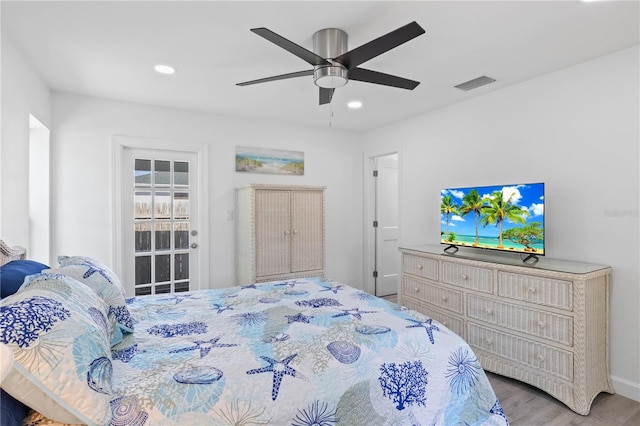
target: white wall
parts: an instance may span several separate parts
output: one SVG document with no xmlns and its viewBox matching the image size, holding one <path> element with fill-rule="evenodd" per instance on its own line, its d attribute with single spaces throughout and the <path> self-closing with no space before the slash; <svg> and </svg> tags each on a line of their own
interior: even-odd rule
<svg viewBox="0 0 640 426">
<path fill-rule="evenodd" d="M 217 115 L 135 104 L 54 92 L 52 99 L 53 123 L 52 172 L 52 254 L 85 254 L 102 260 L 108 264 L 114 264 L 112 243 L 113 227 L 111 203 L 113 165 L 109 160 L 111 153 L 111 136 L 118 135 L 209 145 L 210 157 L 210 209 L 209 237 L 210 253 L 210 287 L 223 287 L 235 284 L 234 251 L 234 221 L 227 221 L 227 212 L 235 209 L 235 187 L 245 183 L 269 183 L 326 185 L 327 277 L 362 288 L 362 148 L 359 135 L 328 129 L 310 128 L 239 119 Z M 266 147 L 305 152 L 305 176 L 293 176 L 241 173 L 235 172 L 235 145 Z"/>
<path fill-rule="evenodd" d="M 36 75 L 20 55 L 5 35 L 1 33 L 1 57 L 2 69 L 0 85 L 2 89 L 1 94 L 0 168 L 1 172 L 0 189 L 0 237 L 10 245 L 21 245 L 29 250 L 29 132 L 29 114 L 35 116 L 41 123 L 50 129 L 50 91 L 38 75 Z"/>
<path fill-rule="evenodd" d="M 545 182 L 546 255 L 552 257 L 612 265 L 614 271 L 611 290 L 610 345 L 611 373 L 617 392 L 640 401 L 640 360 L 639 201 L 640 186 L 639 181 L 639 48 L 635 47 L 396 124 L 368 132 L 364 136 L 365 151 L 399 150 L 401 160 L 401 241 L 403 245 L 438 243 L 440 226 L 439 204 L 440 189 L 446 187 L 535 182 Z"/>
</svg>

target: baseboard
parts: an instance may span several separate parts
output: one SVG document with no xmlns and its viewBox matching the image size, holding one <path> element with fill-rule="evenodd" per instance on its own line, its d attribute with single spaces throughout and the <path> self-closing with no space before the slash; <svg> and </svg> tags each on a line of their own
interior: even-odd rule
<svg viewBox="0 0 640 426">
<path fill-rule="evenodd" d="M 614 388 L 617 394 L 621 395 L 634 400 L 640 402 L 640 384 L 632 382 L 631 381 L 613 376 L 610 376 L 611 381 Z"/>
</svg>

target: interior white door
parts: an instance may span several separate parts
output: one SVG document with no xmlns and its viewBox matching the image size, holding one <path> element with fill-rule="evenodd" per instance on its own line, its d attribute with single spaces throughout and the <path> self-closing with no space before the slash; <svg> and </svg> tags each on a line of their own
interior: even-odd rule
<svg viewBox="0 0 640 426">
<path fill-rule="evenodd" d="M 164 150 L 125 148 L 123 155 L 122 199 L 124 271 L 123 282 L 128 295 L 142 295 L 190 291 L 200 287 L 197 281 L 199 260 L 198 251 L 198 158 L 196 153 Z"/>
<path fill-rule="evenodd" d="M 376 296 L 396 295 L 399 276 L 399 263 L 400 255 L 398 251 L 398 233 L 399 229 L 398 200 L 398 165 L 397 154 L 377 157 L 377 168 L 378 174 L 376 181 L 375 197 L 377 226 L 375 230 L 375 242 L 376 246 L 375 253 L 375 268 L 377 272 L 376 285 Z"/>
</svg>

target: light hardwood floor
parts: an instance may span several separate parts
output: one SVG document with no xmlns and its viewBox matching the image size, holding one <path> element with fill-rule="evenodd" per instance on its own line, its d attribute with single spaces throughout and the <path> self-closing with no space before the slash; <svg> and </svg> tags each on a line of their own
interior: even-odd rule
<svg viewBox="0 0 640 426">
<path fill-rule="evenodd" d="M 601 393 L 595 398 L 588 416 L 583 416 L 574 412 L 565 405 L 537 388 L 510 378 L 487 372 L 488 377 L 511 425 L 518 426 L 640 426 L 640 402 L 615 394 Z M 396 295 L 382 297 L 396 304 Z"/>
<path fill-rule="evenodd" d="M 601 393 L 595 398 L 588 416 L 583 416 L 576 413 L 563 404 L 539 389 L 513 379 L 487 372 L 489 379 L 511 425 L 518 426 L 633 426 L 640 426 L 640 402 L 615 394 Z"/>
</svg>

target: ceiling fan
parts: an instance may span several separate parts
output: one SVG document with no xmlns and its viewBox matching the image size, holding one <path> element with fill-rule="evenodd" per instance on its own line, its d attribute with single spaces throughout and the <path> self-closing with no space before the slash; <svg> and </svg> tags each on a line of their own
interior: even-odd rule
<svg viewBox="0 0 640 426">
<path fill-rule="evenodd" d="M 349 80 L 353 80 L 412 90 L 420 83 L 415 81 L 396 76 L 362 68 L 359 65 L 406 42 L 424 33 L 424 29 L 414 21 L 408 24 L 352 50 L 347 51 L 348 35 L 342 30 L 335 28 L 322 29 L 313 35 L 313 52 L 306 49 L 263 27 L 251 29 L 251 31 L 295 55 L 312 65 L 313 69 L 284 74 L 260 79 L 238 83 L 238 87 L 291 78 L 313 75 L 314 81 L 319 88 L 319 105 L 330 104 L 335 88 L 346 85 Z"/>
</svg>

